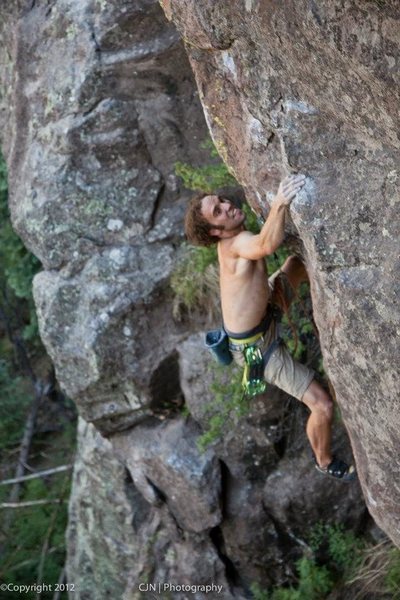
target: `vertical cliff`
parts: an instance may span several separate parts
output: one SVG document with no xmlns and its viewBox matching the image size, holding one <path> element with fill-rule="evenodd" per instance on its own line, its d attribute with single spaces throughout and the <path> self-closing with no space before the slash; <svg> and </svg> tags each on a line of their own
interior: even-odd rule
<svg viewBox="0 0 400 600">
<path fill-rule="evenodd" d="M 372 515 L 398 545 L 400 541 L 400 495 L 397 460 L 399 420 L 398 406 L 399 324 L 399 130 L 399 57 L 400 9 L 397 2 L 354 1 L 316 2 L 309 0 L 281 3 L 259 0 L 228 3 L 220 1 L 169 0 L 163 3 L 167 16 L 175 22 L 184 38 L 208 120 L 218 147 L 251 197 L 253 206 L 265 212 L 264 198 L 276 185 L 279 176 L 289 172 L 306 173 L 308 185 L 291 206 L 292 222 L 304 246 L 304 254 L 310 274 L 315 319 L 320 333 L 325 366 L 336 393 L 352 443 L 362 486 Z"/>
<path fill-rule="evenodd" d="M 208 134 L 191 71 L 178 33 L 155 0 L 106 1 L 101 0 L 5 1 L 1 9 L 0 117 L 2 146 L 8 162 L 13 223 L 26 244 L 44 263 L 34 285 L 41 334 L 63 388 L 75 401 L 82 417 L 70 509 L 68 576 L 78 590 L 74 598 L 153 598 L 138 588 L 144 582 L 170 582 L 179 585 L 222 585 L 224 600 L 249 597 L 252 582 L 266 586 L 294 579 L 293 561 L 302 554 L 309 529 L 323 517 L 358 526 L 366 516 L 358 484 L 344 488 L 319 476 L 312 467 L 303 429 L 306 413 L 276 391 L 256 400 L 248 416 L 228 425 L 224 440 L 202 454 L 196 442 L 208 419 L 205 411 L 213 399 L 209 383 L 215 376 L 201 341 L 205 320 L 200 311 L 182 322 L 173 321 L 169 278 L 176 265 L 182 240 L 182 217 L 187 196 L 173 172 L 176 160 L 200 165 L 208 153 L 199 146 Z M 299 170 L 307 174 L 307 187 L 292 206 L 293 224 L 302 240 L 312 280 L 313 301 L 327 368 L 349 429 L 369 504 L 378 521 L 396 539 L 397 494 L 394 452 L 396 418 L 392 378 L 395 374 L 396 227 L 398 148 L 396 122 L 398 10 L 388 2 L 340 3 L 207 2 L 163 2 L 185 39 L 208 122 L 220 153 L 231 164 L 255 208 L 266 211 L 264 200 L 284 172 Z M 345 436 L 339 429 L 335 443 L 343 448 Z M 183 600 L 187 593 L 178 590 L 172 597 Z M 185 401 L 191 415 L 179 411 Z"/>
</svg>

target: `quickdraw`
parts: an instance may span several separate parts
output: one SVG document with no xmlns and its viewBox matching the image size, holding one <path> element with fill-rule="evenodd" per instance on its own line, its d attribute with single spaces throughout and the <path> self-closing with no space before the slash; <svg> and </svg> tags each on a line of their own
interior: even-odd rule
<svg viewBox="0 0 400 600">
<path fill-rule="evenodd" d="M 264 379 L 264 362 L 263 355 L 260 348 L 250 344 L 244 351 L 245 364 L 242 381 L 242 386 L 246 395 L 252 397 L 262 393 L 266 390 L 267 385 Z"/>
</svg>

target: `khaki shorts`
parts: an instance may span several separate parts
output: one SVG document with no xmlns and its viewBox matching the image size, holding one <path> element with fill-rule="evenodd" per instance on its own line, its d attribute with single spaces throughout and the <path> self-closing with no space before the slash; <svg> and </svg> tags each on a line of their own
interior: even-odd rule
<svg viewBox="0 0 400 600">
<path fill-rule="evenodd" d="M 311 369 L 300 363 L 294 360 L 285 345 L 282 342 L 274 351 L 271 355 L 264 370 L 264 377 L 267 382 L 276 386 L 297 399 L 301 400 L 305 392 L 314 378 L 314 373 Z M 271 290 L 271 303 L 277 305 L 281 308 L 288 307 L 293 299 L 294 292 L 284 273 L 278 270 L 268 279 Z M 255 344 L 264 353 L 270 345 L 279 335 L 277 323 L 273 322 L 268 330 L 263 337 Z M 244 358 L 242 349 L 238 349 L 235 344 L 230 343 L 230 349 L 237 364 L 244 367 Z"/>
</svg>

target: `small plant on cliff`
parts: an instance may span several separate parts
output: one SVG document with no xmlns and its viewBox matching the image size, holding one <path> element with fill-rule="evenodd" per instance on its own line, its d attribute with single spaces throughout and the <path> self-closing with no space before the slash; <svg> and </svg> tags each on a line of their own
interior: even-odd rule
<svg viewBox="0 0 400 600">
<path fill-rule="evenodd" d="M 216 247 L 204 248 L 196 248 L 185 244 L 182 248 L 182 257 L 173 273 L 171 277 L 170 283 L 174 296 L 172 307 L 174 319 L 180 320 L 186 310 L 189 314 L 195 309 L 200 309 L 204 312 L 208 313 L 210 317 L 216 316 L 219 310 L 218 295 L 218 275 Z"/>
<path fill-rule="evenodd" d="M 253 600 L 270 600 L 270 595 L 267 591 L 263 590 L 259 584 L 258 583 L 254 583 L 250 585 L 250 590 L 252 594 Z"/>
<path fill-rule="evenodd" d="M 342 525 L 336 525 L 321 523 L 312 529 L 309 542 L 310 550 L 296 563 L 297 573 L 297 586 L 281 587 L 266 591 L 262 590 L 258 584 L 252 585 L 252 592 L 255 600 L 322 600 L 328 597 L 332 589 L 352 583 L 351 578 L 361 562 L 365 544 L 362 539 L 358 538 L 350 531 L 346 531 Z"/>
<path fill-rule="evenodd" d="M 189 189 L 202 191 L 206 193 L 211 193 L 213 190 L 230 185 L 237 185 L 236 181 L 229 171 L 224 163 L 214 164 L 198 167 L 194 167 L 185 163 L 177 162 L 175 165 L 175 172 L 182 180 L 185 186 Z"/>
<path fill-rule="evenodd" d="M 387 573 L 385 577 L 385 585 L 389 592 L 393 594 L 393 600 L 400 600 L 400 550 L 397 548 L 391 548 L 389 552 L 389 564 Z"/>
<path fill-rule="evenodd" d="M 201 146 L 210 151 L 210 158 L 214 160 L 211 164 L 195 167 L 186 163 L 179 162 L 175 163 L 175 172 L 182 180 L 184 186 L 188 189 L 206 193 L 210 193 L 216 189 L 228 186 L 237 186 L 237 182 L 228 169 L 226 165 L 219 159 L 219 155 L 211 139 L 207 139 Z"/>
<path fill-rule="evenodd" d="M 226 368 L 213 363 L 212 367 L 213 375 L 213 382 L 210 387 L 214 396 L 212 402 L 205 406 L 204 412 L 208 420 L 207 426 L 204 433 L 198 438 L 197 445 L 202 452 L 212 443 L 222 438 L 227 427 L 231 427 L 234 422 L 248 413 L 250 408 L 249 399 L 244 395 L 241 384 L 242 374 L 242 369 L 235 365 L 229 368 L 228 374 Z"/>
<path fill-rule="evenodd" d="M 262 590 L 258 584 L 252 584 L 251 589 L 254 600 L 321 600 L 326 597 L 333 587 L 333 581 L 328 569 L 324 566 L 318 566 L 313 558 L 303 557 L 296 563 L 298 574 L 298 583 L 297 587 L 277 588 L 269 592 Z"/>
<path fill-rule="evenodd" d="M 340 524 L 332 524 L 320 523 L 312 529 L 310 537 L 310 545 L 316 555 L 320 554 L 328 556 L 328 563 L 331 570 L 336 572 L 336 578 L 347 579 L 351 577 L 354 571 L 360 564 L 362 552 L 365 546 L 363 541 L 355 536 L 353 532 L 345 530 L 344 526 Z"/>
<path fill-rule="evenodd" d="M 400 550 L 394 546 L 390 540 L 386 539 L 385 540 L 372 546 L 368 545 L 362 551 L 357 569 L 346 584 L 356 591 L 353 593 L 354 600 L 363 600 L 363 598 L 368 597 L 378 600 L 400 600 Z"/>
</svg>

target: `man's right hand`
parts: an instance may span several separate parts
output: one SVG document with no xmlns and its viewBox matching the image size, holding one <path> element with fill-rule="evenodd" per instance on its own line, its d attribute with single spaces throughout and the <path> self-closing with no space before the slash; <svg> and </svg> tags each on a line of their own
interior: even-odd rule
<svg viewBox="0 0 400 600">
<path fill-rule="evenodd" d="M 284 240 L 284 229 L 286 212 L 286 208 L 305 183 L 306 177 L 298 174 L 287 177 L 281 182 L 276 196 L 272 204 L 267 218 L 259 234 L 254 235 L 247 231 L 242 231 L 236 235 L 230 245 L 230 252 L 236 258 L 240 257 L 249 260 L 257 260 L 274 253 Z"/>
<path fill-rule="evenodd" d="M 291 175 L 282 180 L 279 186 L 277 194 L 273 202 L 285 206 L 289 206 L 291 202 L 296 195 L 304 185 L 306 180 L 305 176 L 301 174 Z"/>
</svg>

